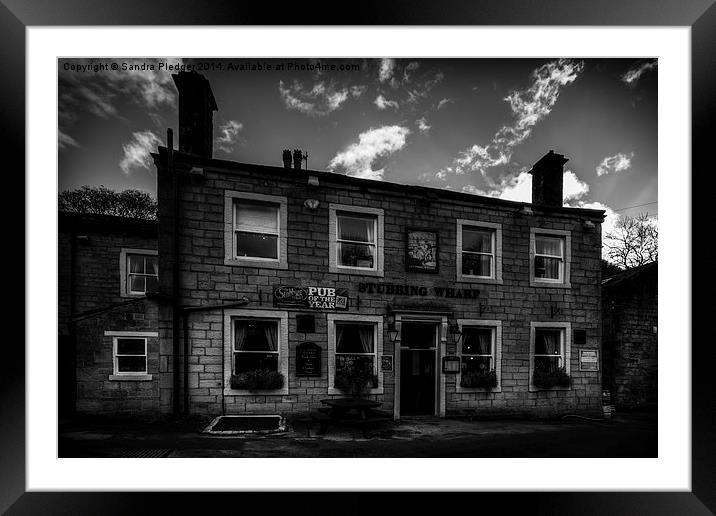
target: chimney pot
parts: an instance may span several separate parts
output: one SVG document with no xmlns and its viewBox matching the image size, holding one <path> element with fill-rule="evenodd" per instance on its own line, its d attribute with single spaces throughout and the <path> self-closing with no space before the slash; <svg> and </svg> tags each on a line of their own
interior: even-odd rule
<svg viewBox="0 0 716 516">
<path fill-rule="evenodd" d="M 303 155 L 301 150 L 297 149 L 296 148 L 293 152 L 293 163 L 294 169 L 299 170 L 301 169 L 302 159 L 303 161 Z"/>
<path fill-rule="evenodd" d="M 289 169 L 291 168 L 292 159 L 291 155 L 291 151 L 287 149 L 285 149 L 282 154 L 283 164 L 284 168 Z"/>
<path fill-rule="evenodd" d="M 205 158 L 211 158 L 213 154 L 213 112 L 218 110 L 209 81 L 202 75 L 194 71 L 189 72 L 184 71 L 172 75 L 179 94 L 179 148 L 181 152 L 198 155 Z"/>
<path fill-rule="evenodd" d="M 563 206 L 563 166 L 568 160 L 564 155 L 558 154 L 551 150 L 541 158 L 533 166 L 529 172 L 532 176 L 532 203 L 538 205 L 559 207 Z"/>
</svg>

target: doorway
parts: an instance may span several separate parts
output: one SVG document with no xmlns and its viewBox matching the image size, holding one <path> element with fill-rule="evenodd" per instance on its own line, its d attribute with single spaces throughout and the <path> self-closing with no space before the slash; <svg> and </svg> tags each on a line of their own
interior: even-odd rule
<svg viewBox="0 0 716 516">
<path fill-rule="evenodd" d="M 436 415 L 436 389 L 437 385 L 436 368 L 437 336 L 437 324 L 424 322 L 410 322 L 404 321 L 401 326 L 400 373 L 400 410 L 402 415 Z"/>
</svg>

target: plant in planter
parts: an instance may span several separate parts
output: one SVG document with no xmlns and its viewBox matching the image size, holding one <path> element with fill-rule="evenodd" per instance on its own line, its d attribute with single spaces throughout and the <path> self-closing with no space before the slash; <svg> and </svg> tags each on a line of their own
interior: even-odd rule
<svg viewBox="0 0 716 516">
<path fill-rule="evenodd" d="M 474 388 L 480 388 L 491 389 L 497 387 L 497 380 L 496 371 L 492 370 L 487 372 L 478 372 L 462 373 L 460 383 L 461 387 Z"/>
<path fill-rule="evenodd" d="M 556 386 L 563 387 L 567 387 L 571 385 L 571 377 L 567 374 L 566 369 L 564 367 L 551 371 L 535 370 L 533 377 L 533 383 L 536 387 L 543 388 L 551 388 Z"/>
<path fill-rule="evenodd" d="M 378 377 L 373 371 L 366 368 L 346 367 L 336 371 L 334 379 L 334 387 L 354 397 L 360 398 L 368 394 L 371 388 L 378 388 Z"/>
<path fill-rule="evenodd" d="M 253 391 L 281 389 L 284 384 L 284 376 L 279 372 L 266 369 L 260 369 L 246 372 L 231 376 L 230 384 L 232 389 L 239 389 Z"/>
</svg>

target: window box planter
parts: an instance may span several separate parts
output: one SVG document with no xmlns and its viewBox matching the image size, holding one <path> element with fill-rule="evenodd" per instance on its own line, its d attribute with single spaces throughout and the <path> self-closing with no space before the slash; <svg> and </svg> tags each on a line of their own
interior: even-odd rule
<svg viewBox="0 0 716 516">
<path fill-rule="evenodd" d="M 571 384 L 571 377 L 566 372 L 565 368 L 561 368 L 553 372 L 535 371 L 533 377 L 533 384 L 537 387 L 546 389 L 554 387 L 569 387 Z"/>
<path fill-rule="evenodd" d="M 486 373 L 470 373 L 461 375 L 460 386 L 464 388 L 479 388 L 492 389 L 497 387 L 497 379 L 496 372 L 493 370 Z"/>
<path fill-rule="evenodd" d="M 378 376 L 371 371 L 367 371 L 354 369 L 345 369 L 336 372 L 334 379 L 334 387 L 354 397 L 361 397 L 369 392 L 373 388 L 378 388 Z"/>
<path fill-rule="evenodd" d="M 232 389 L 253 391 L 282 389 L 284 383 L 284 377 L 282 373 L 265 369 L 231 375 L 230 384 Z"/>
</svg>

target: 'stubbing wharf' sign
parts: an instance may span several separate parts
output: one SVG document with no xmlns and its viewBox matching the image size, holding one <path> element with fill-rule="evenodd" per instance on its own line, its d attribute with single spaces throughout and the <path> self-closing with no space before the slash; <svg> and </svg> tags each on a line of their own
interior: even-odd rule
<svg viewBox="0 0 716 516">
<path fill-rule="evenodd" d="M 424 286 L 408 285 L 388 283 L 360 283 L 357 290 L 362 293 L 374 294 L 372 293 L 394 296 L 428 297 L 429 296 L 445 298 L 466 299 L 478 299 L 480 291 L 476 289 L 471 289 L 435 286 L 430 288 Z"/>
<path fill-rule="evenodd" d="M 319 309 L 340 310 L 345 310 L 348 306 L 348 300 L 347 291 L 338 289 L 331 287 L 320 287 L 314 286 L 304 287 L 280 286 L 275 288 L 273 294 L 274 302 L 274 306 L 279 307 L 289 307 Z"/>
</svg>

